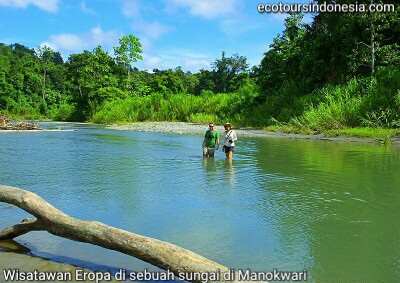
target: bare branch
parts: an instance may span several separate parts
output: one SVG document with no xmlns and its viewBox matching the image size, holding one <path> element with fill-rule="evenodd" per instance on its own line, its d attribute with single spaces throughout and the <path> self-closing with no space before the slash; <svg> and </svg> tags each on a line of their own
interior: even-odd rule
<svg viewBox="0 0 400 283">
<path fill-rule="evenodd" d="M 5 240 L 12 239 L 32 231 L 42 231 L 46 230 L 42 222 L 35 219 L 29 219 L 25 218 L 21 223 L 7 228 L 0 231 L 0 240 Z"/>
<path fill-rule="evenodd" d="M 164 269 L 168 269 L 176 274 L 183 272 L 191 273 L 198 272 L 202 273 L 213 272 L 228 272 L 228 268 L 220 264 L 210 260 L 190 251 L 167 242 L 143 236 L 109 226 L 99 222 L 80 220 L 71 217 L 57 209 L 35 194 L 18 188 L 0 185 L 0 201 L 15 205 L 37 217 L 37 220 L 29 220 L 24 223 L 16 225 L 0 232 L 1 239 L 10 239 L 28 232 L 36 230 L 45 230 L 54 235 L 81 242 L 89 243 L 130 255 Z"/>
</svg>

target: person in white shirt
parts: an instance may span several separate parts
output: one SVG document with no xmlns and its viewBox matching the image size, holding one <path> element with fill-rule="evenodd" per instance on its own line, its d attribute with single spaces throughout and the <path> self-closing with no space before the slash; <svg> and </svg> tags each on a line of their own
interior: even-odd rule
<svg viewBox="0 0 400 283">
<path fill-rule="evenodd" d="M 235 131 L 231 129 L 233 128 L 232 127 L 230 123 L 226 123 L 224 126 L 225 130 L 225 135 L 224 142 L 223 146 L 222 151 L 225 152 L 227 158 L 231 159 L 234 150 L 235 144 L 236 139 L 237 141 L 237 136 Z"/>
</svg>

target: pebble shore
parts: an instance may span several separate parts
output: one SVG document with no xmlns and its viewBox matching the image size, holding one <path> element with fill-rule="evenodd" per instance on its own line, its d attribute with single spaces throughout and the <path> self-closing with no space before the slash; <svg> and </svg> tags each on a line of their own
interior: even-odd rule
<svg viewBox="0 0 400 283">
<path fill-rule="evenodd" d="M 127 125 L 118 126 L 116 125 L 111 125 L 107 128 L 118 130 L 125 130 L 145 132 L 153 132 L 170 133 L 183 134 L 204 135 L 206 130 L 208 129 L 208 124 L 201 124 L 182 122 L 138 122 Z M 273 132 L 269 132 L 257 129 L 239 128 L 234 128 L 239 138 L 240 137 L 264 137 L 281 136 L 282 134 Z M 224 134 L 224 129 L 223 125 L 219 125 L 215 124 L 215 128 L 220 134 Z"/>
<path fill-rule="evenodd" d="M 116 125 L 111 125 L 107 127 L 116 130 L 123 130 L 147 132 L 176 133 L 177 134 L 189 134 L 203 136 L 205 132 L 208 128 L 208 124 L 201 124 L 182 122 L 138 122 L 120 126 Z M 312 135 L 296 134 L 276 132 L 271 132 L 258 129 L 248 128 L 234 128 L 238 137 L 263 138 L 283 138 L 298 139 L 319 140 L 328 141 L 345 142 L 368 143 L 372 143 L 379 144 L 379 141 L 375 139 L 364 139 L 353 137 L 345 137 L 341 136 L 337 137 L 325 137 L 324 134 Z M 221 135 L 224 133 L 224 129 L 223 125 L 217 125 L 216 123 L 215 128 Z M 394 139 L 391 143 L 399 144 L 399 139 Z"/>
</svg>

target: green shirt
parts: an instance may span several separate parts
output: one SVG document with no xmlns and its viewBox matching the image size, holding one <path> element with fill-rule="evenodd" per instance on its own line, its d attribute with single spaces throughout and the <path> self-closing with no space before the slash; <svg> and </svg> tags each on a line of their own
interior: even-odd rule
<svg viewBox="0 0 400 283">
<path fill-rule="evenodd" d="M 216 145 L 216 140 L 219 139 L 219 134 L 218 132 L 214 130 L 214 131 L 207 130 L 205 134 L 206 141 L 205 143 L 205 147 L 210 148 L 214 148 Z"/>
</svg>

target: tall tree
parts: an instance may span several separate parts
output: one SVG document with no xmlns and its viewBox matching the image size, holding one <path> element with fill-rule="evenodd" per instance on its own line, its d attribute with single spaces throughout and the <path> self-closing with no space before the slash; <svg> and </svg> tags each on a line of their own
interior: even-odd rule
<svg viewBox="0 0 400 283">
<path fill-rule="evenodd" d="M 198 95 L 204 90 L 212 91 L 216 89 L 215 77 L 213 72 L 204 69 L 200 69 L 198 73 L 195 75 L 198 81 L 198 83 L 195 89 L 195 94 Z"/>
<path fill-rule="evenodd" d="M 399 43 L 398 39 L 400 36 L 400 7 L 394 4 L 395 12 L 377 13 L 371 12 L 366 8 L 364 12 L 352 13 L 320 13 L 315 16 L 311 27 L 307 31 L 304 49 L 302 50 L 312 55 L 304 66 L 304 71 L 315 77 L 320 73 L 320 84 L 324 83 L 328 81 L 336 83 L 344 82 L 353 77 L 368 76 L 375 73 L 375 71 L 378 67 L 391 65 L 398 66 L 399 62 Z M 393 3 L 393 1 L 367 0 L 358 0 L 357 4 L 367 7 L 371 4 Z M 334 3 L 339 4 L 349 4 L 348 0 L 335 0 Z M 328 1 L 322 0 L 314 0 L 315 3 L 333 2 L 332 0 Z"/>
<path fill-rule="evenodd" d="M 400 10 L 398 5 L 394 13 L 376 13 L 370 12 L 360 13 L 355 16 L 354 20 L 362 28 L 364 32 L 360 33 L 361 35 L 356 42 L 356 46 L 353 50 L 351 56 L 353 71 L 356 72 L 362 71 L 363 68 L 368 70 L 373 77 L 377 67 L 387 65 L 398 66 L 399 62 L 400 51 L 398 39 L 400 35 L 399 29 L 400 19 Z M 382 1 L 369 0 L 371 5 L 378 4 L 382 4 Z"/>
<path fill-rule="evenodd" d="M 306 25 L 302 22 L 303 16 L 302 14 L 290 14 L 285 20 L 285 29 L 281 35 L 279 34 L 273 40 L 273 42 L 270 46 L 270 50 L 265 53 L 260 65 L 260 68 L 257 70 L 258 74 L 257 82 L 261 86 L 263 93 L 260 98 L 264 99 L 266 95 L 274 92 L 278 89 L 288 80 L 295 80 L 300 82 L 301 72 L 301 59 L 304 55 L 304 50 L 302 50 L 302 45 L 304 41 L 304 37 L 306 32 Z"/>
<path fill-rule="evenodd" d="M 80 54 L 75 54 L 71 55 L 66 63 L 67 69 L 67 77 L 70 83 L 71 92 L 76 94 L 74 98 L 77 104 L 78 108 L 86 118 L 90 118 L 98 106 L 104 101 L 104 97 L 110 95 L 101 90 L 103 88 L 109 88 L 117 86 L 117 80 L 113 74 L 113 66 L 115 63 L 111 57 L 98 45 L 92 52 L 86 51 Z M 117 96 L 120 93 L 116 93 Z"/>
<path fill-rule="evenodd" d="M 43 100 L 45 100 L 46 88 L 46 74 L 50 65 L 50 63 L 53 57 L 53 50 L 49 47 L 45 45 L 41 46 L 39 46 L 36 51 L 37 56 L 41 61 L 43 73 L 42 88 L 42 94 Z"/>
<path fill-rule="evenodd" d="M 142 46 L 138 38 L 132 35 L 124 36 L 119 40 L 120 46 L 114 47 L 114 51 L 116 58 L 117 63 L 123 64 L 127 70 L 128 84 L 130 80 L 131 63 L 138 61 L 136 60 L 141 60 L 144 58 L 141 56 L 142 50 Z"/>
<path fill-rule="evenodd" d="M 239 56 L 238 54 L 234 54 L 230 57 L 226 57 L 224 50 L 222 53 L 221 59 L 217 59 L 211 64 L 214 74 L 215 74 L 216 92 L 225 93 L 232 90 L 231 85 L 231 80 L 239 73 L 247 71 L 249 66 L 247 62 L 247 58 L 243 56 Z"/>
</svg>

